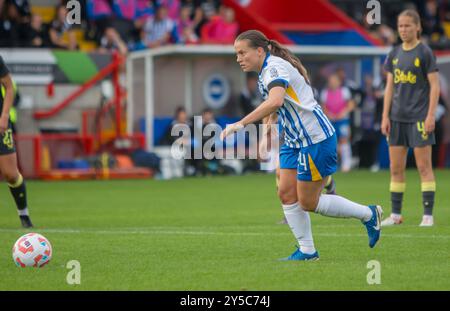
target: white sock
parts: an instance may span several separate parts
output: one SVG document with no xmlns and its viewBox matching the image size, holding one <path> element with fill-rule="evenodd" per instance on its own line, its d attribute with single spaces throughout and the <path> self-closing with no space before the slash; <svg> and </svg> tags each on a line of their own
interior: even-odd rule
<svg viewBox="0 0 450 311">
<path fill-rule="evenodd" d="M 350 170 L 351 168 L 352 155 L 350 143 L 345 143 L 341 145 L 341 155 L 342 165 L 342 169 L 346 170 Z"/>
<path fill-rule="evenodd" d="M 343 197 L 336 195 L 330 195 L 322 194 L 319 199 L 319 202 L 316 208 L 315 212 L 325 216 L 343 218 L 356 218 L 361 220 L 365 222 L 371 219 L 372 215 L 371 209 L 367 206 L 362 205 L 351 201 Z"/>
<path fill-rule="evenodd" d="M 299 206 L 298 202 L 294 203 L 295 204 L 282 205 L 284 213 L 291 230 L 298 242 L 301 252 L 307 254 L 312 254 L 316 251 L 314 245 L 311 228 L 311 223 L 309 213 L 305 211 Z"/>
<path fill-rule="evenodd" d="M 27 208 L 20 210 L 18 208 L 18 212 L 19 216 L 29 216 L 28 208 Z"/>
<path fill-rule="evenodd" d="M 399 220 L 401 218 L 401 214 L 391 213 L 391 217 L 395 220 Z"/>
</svg>

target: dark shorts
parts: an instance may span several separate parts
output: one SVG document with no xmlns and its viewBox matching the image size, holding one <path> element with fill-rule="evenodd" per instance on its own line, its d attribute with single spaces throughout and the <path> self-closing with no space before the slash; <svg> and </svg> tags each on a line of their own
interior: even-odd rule
<svg viewBox="0 0 450 311">
<path fill-rule="evenodd" d="M 424 121 L 420 121 L 413 123 L 406 123 L 394 121 L 391 121 L 391 128 L 390 133 L 388 138 L 388 142 L 390 146 L 403 146 L 413 148 L 417 147 L 421 147 L 435 144 L 435 136 L 434 132 L 430 134 L 425 133 Z"/>
<path fill-rule="evenodd" d="M 13 138 L 12 131 L 11 127 L 9 126 L 5 133 L 1 134 L 0 135 L 0 156 L 2 155 L 6 155 L 11 154 L 16 152 L 15 146 Z"/>
</svg>

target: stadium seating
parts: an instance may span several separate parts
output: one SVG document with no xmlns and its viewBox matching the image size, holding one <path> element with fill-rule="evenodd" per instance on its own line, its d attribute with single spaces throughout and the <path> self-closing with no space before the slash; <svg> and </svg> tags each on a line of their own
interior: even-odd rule
<svg viewBox="0 0 450 311">
<path fill-rule="evenodd" d="M 31 13 L 36 15 L 40 15 L 42 18 L 44 23 L 49 23 L 55 18 L 56 12 L 56 8 L 51 6 L 37 6 L 33 5 L 32 7 L 31 5 Z"/>
<path fill-rule="evenodd" d="M 43 23 L 47 24 L 52 22 L 56 15 L 56 8 L 52 6 L 46 6 L 33 5 L 31 8 L 31 13 L 34 14 L 39 15 L 43 18 Z M 75 34 L 80 50 L 88 52 L 93 51 L 97 48 L 97 44 L 93 41 L 87 40 L 84 34 L 84 30 L 78 28 L 73 30 Z M 65 33 L 63 38 L 65 42 L 68 42 L 67 34 Z"/>
<path fill-rule="evenodd" d="M 241 26 L 249 29 L 254 28 L 254 25 L 247 25 L 247 21 L 255 20 L 266 25 L 278 34 L 277 37 L 269 36 L 276 39 L 281 38 L 280 42 L 289 43 L 320 45 L 351 45 L 368 46 L 379 45 L 382 43 L 372 38 L 363 28 L 337 8 L 327 1 L 296 1 L 282 0 L 275 2 L 268 0 L 252 1 L 245 7 L 234 5 L 232 0 L 226 0 L 223 2 L 232 7 L 236 10 L 236 15 Z M 287 7 L 291 8 L 288 10 L 284 9 Z"/>
</svg>

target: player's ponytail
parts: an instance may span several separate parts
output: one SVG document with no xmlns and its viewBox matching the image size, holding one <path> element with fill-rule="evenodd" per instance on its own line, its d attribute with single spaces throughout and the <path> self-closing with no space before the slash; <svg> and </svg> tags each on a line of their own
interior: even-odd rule
<svg viewBox="0 0 450 311">
<path fill-rule="evenodd" d="M 259 47 L 263 48 L 265 52 L 270 52 L 272 55 L 277 56 L 287 61 L 298 70 L 298 71 L 304 78 L 309 85 L 310 82 L 306 68 L 302 64 L 298 57 L 296 57 L 293 53 L 283 46 L 278 42 L 274 40 L 269 40 L 262 32 L 255 30 L 250 30 L 240 34 L 235 41 L 248 40 L 250 47 L 255 48 Z"/>
<path fill-rule="evenodd" d="M 407 16 L 412 18 L 414 24 L 415 24 L 420 27 L 417 33 L 417 39 L 421 40 L 420 39 L 422 31 L 420 15 L 415 10 L 411 9 L 408 9 L 403 11 L 399 14 L 399 18 L 401 16 Z"/>
<path fill-rule="evenodd" d="M 272 55 L 277 56 L 287 61 L 293 65 L 299 72 L 304 78 L 309 85 L 311 83 L 310 82 L 306 68 L 303 66 L 299 58 L 294 55 L 291 51 L 284 47 L 278 42 L 275 40 L 268 40 L 270 47 L 270 51 Z"/>
</svg>

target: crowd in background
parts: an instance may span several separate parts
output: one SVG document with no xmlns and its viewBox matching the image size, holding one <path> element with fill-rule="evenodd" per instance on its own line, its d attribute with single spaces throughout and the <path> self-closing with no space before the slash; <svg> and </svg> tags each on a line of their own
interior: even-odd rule
<svg viewBox="0 0 450 311">
<path fill-rule="evenodd" d="M 40 47 L 61 48 L 74 50 L 79 48 L 73 29 L 80 28 L 86 39 L 94 42 L 103 50 L 117 49 L 121 52 L 154 47 L 172 43 L 197 44 L 202 43 L 231 44 L 240 30 L 233 9 L 222 5 L 220 0 L 80 0 L 82 21 L 80 25 L 69 25 L 65 18 L 67 13 L 66 4 L 68 0 L 61 0 L 53 20 L 46 24 L 40 14 L 33 14 L 29 0 L 0 0 L 0 47 Z M 381 2 L 381 24 L 369 24 L 366 16 L 369 11 L 366 1 L 354 0 L 330 0 L 337 6 L 362 25 L 373 37 L 378 39 L 386 45 L 392 45 L 399 42 L 396 33 L 396 17 L 403 9 L 412 8 L 420 12 L 423 26 L 423 38 L 433 49 L 444 49 L 450 47 L 450 40 L 446 34 L 444 24 L 450 21 L 450 4 L 445 0 L 394 0 Z"/>
<path fill-rule="evenodd" d="M 86 38 L 95 42 L 100 52 L 116 50 L 125 55 L 128 51 L 152 48 L 172 43 L 193 44 L 211 43 L 218 44 L 232 44 L 239 30 L 233 9 L 225 6 L 218 0 L 81 0 L 82 25 L 69 25 L 66 19 L 67 12 L 66 1 L 61 1 L 54 18 L 50 23 L 44 23 L 42 15 L 33 14 L 28 0 L 0 0 L 0 47 L 40 47 L 76 50 L 80 48 L 74 29 L 81 30 Z M 345 68 L 337 67 L 336 71 L 331 74 L 324 75 L 328 81 L 324 83 L 314 83 L 314 87 L 320 87 L 316 97 L 335 126 L 339 137 L 339 150 L 341 169 L 347 171 L 356 166 L 377 169 L 377 150 L 382 137 L 380 128 L 384 91 L 384 77 L 364 76 L 360 85 L 347 78 Z M 394 0 L 381 3 L 382 17 L 380 25 L 369 25 L 366 18 L 367 10 L 365 1 L 353 0 L 332 0 L 332 2 L 361 24 L 373 36 L 389 46 L 399 43 L 396 31 L 396 15 L 406 8 L 415 8 L 421 13 L 423 28 L 422 39 L 434 49 L 450 48 L 450 41 L 444 30 L 444 23 L 450 21 L 449 5 L 447 1 L 439 0 Z M 248 75 L 247 82 L 244 86 L 237 103 L 241 109 L 243 115 L 252 111 L 262 100 L 258 92 L 257 75 Z M 441 96 L 436 117 L 436 137 L 438 144 L 433 147 L 433 162 L 436 166 L 438 152 L 443 133 L 444 117 L 448 109 Z M 175 114 L 176 121 L 179 117 L 189 124 L 187 113 L 181 108 Z M 196 170 L 204 171 L 204 163 L 194 162 L 188 164 Z M 213 111 L 206 109 L 203 113 L 206 119 L 214 121 Z M 166 144 L 171 141 L 167 135 L 161 143 Z"/>
<path fill-rule="evenodd" d="M 134 6 L 130 6 L 130 1 L 126 1 L 126 4 L 120 5 L 125 1 L 113 0 L 87 0 L 87 17 L 89 21 L 89 32 L 91 37 L 98 41 L 101 47 L 114 47 L 116 40 L 123 39 L 129 50 L 137 50 L 157 47 L 163 45 L 176 43 L 189 44 L 211 43 L 220 44 L 232 44 L 239 30 L 238 24 L 235 20 L 234 12 L 231 8 L 221 5 L 221 1 L 213 0 L 157 0 L 153 1 L 145 0 L 133 0 Z M 115 32 L 115 40 L 104 34 L 108 32 Z"/>
<path fill-rule="evenodd" d="M 397 21 L 397 17 L 400 12 L 406 9 L 413 9 L 419 12 L 422 20 L 422 37 L 433 49 L 446 49 L 450 48 L 450 39 L 446 33 L 444 27 L 444 22 L 450 22 L 450 2 L 446 0 L 399 0 L 379 1 L 381 13 L 381 24 L 369 24 L 366 15 L 371 10 L 366 7 L 368 1 L 352 0 L 331 0 L 331 2 L 347 13 L 347 15 L 352 17 L 370 33 L 373 37 L 378 39 L 386 45 L 393 45 L 399 43 L 399 39 L 396 34 Z"/>
<path fill-rule="evenodd" d="M 74 30 L 80 28 L 86 39 L 96 42 L 100 50 L 105 51 L 117 50 L 124 54 L 130 50 L 138 50 L 176 43 L 191 44 L 211 43 L 218 44 L 232 44 L 239 31 L 239 26 L 235 19 L 234 10 L 221 4 L 221 0 L 83 0 L 79 1 L 81 5 L 82 19 L 80 25 L 70 25 L 65 18 L 68 12 L 66 5 L 67 1 L 61 1 L 57 8 L 54 20 L 49 23 L 44 23 L 42 16 L 32 13 L 29 1 L 25 0 L 0 0 L 0 47 L 36 47 L 57 48 L 76 50 L 80 48 Z"/>
</svg>

